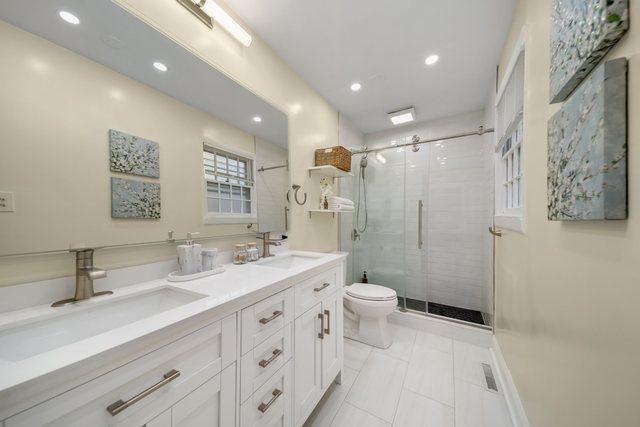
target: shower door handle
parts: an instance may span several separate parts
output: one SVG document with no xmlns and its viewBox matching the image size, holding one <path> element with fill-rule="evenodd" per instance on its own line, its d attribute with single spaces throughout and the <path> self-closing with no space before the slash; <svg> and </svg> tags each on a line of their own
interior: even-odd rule
<svg viewBox="0 0 640 427">
<path fill-rule="evenodd" d="M 422 200 L 418 200 L 418 239 L 417 243 L 418 249 L 422 249 L 423 245 L 422 235 L 423 231 L 422 216 L 423 206 L 423 202 Z"/>
</svg>

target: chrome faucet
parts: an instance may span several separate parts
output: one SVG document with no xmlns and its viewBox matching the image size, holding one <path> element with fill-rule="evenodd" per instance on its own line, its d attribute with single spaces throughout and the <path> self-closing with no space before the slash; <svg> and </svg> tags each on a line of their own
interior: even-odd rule
<svg viewBox="0 0 640 427">
<path fill-rule="evenodd" d="M 91 298 L 95 296 L 112 294 L 112 291 L 94 292 L 93 281 L 107 276 L 106 271 L 93 266 L 93 249 L 83 249 L 74 251 L 76 254 L 76 287 L 74 297 L 52 303 L 52 307 L 58 307 L 84 300 Z"/>
<path fill-rule="evenodd" d="M 267 258 L 275 255 L 270 253 L 270 247 L 271 245 L 276 246 L 280 246 L 282 243 L 283 239 L 274 240 L 270 239 L 270 232 L 264 232 L 263 231 L 262 236 L 258 236 L 258 238 L 263 240 L 263 247 L 262 258 Z"/>
</svg>

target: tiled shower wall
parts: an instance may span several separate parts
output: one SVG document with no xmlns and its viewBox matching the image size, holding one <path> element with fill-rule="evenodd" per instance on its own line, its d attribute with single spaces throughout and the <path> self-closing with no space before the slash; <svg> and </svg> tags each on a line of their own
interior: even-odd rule
<svg viewBox="0 0 640 427">
<path fill-rule="evenodd" d="M 421 145 L 420 151 L 393 149 L 382 152 L 386 164 L 370 155 L 366 172 L 369 198 L 369 227 L 360 240 L 353 247 L 353 263 L 354 279 L 358 279 L 362 269 L 369 269 L 372 282 L 395 288 L 401 296 L 424 301 L 429 301 L 491 313 L 492 282 L 487 272 L 493 257 L 491 245 L 487 245 L 487 228 L 491 223 L 492 164 L 489 138 L 476 136 Z M 473 130 L 483 123 L 483 112 L 477 112 L 368 135 L 364 138 L 369 147 L 387 146 L 410 141 L 412 135 L 417 134 L 423 139 Z M 423 200 L 423 247 L 418 248 L 418 200 Z M 343 193 L 355 197 L 355 180 L 341 183 Z M 344 249 L 350 226 L 350 219 L 345 219 L 341 228 L 341 239 Z M 357 177 L 360 156 L 354 156 L 354 171 Z"/>
</svg>

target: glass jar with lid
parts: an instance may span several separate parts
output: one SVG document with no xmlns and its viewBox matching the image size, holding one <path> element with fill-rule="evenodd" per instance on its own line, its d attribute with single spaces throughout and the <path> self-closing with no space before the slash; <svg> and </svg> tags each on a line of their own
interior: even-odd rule
<svg viewBox="0 0 640 427">
<path fill-rule="evenodd" d="M 248 255 L 247 251 L 246 246 L 245 244 L 236 244 L 235 247 L 233 254 L 233 263 L 236 264 L 246 264 L 248 261 Z"/>
<path fill-rule="evenodd" d="M 259 260 L 259 251 L 257 245 L 257 243 L 253 242 L 247 244 L 247 252 L 248 256 L 247 257 L 249 262 L 254 262 Z"/>
</svg>

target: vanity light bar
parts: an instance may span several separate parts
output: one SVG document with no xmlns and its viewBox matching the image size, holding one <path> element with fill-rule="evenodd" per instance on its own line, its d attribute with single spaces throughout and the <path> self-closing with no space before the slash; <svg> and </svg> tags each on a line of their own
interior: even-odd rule
<svg viewBox="0 0 640 427">
<path fill-rule="evenodd" d="M 212 0 L 176 0 L 183 6 L 198 18 L 202 22 L 210 28 L 213 28 L 213 24 L 214 20 L 241 43 L 248 48 L 252 42 L 252 36 L 229 15 L 225 10 Z"/>
</svg>

